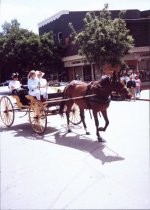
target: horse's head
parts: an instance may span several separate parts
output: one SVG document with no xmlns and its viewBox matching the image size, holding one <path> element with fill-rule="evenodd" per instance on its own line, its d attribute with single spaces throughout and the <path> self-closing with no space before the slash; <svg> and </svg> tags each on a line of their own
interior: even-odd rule
<svg viewBox="0 0 150 210">
<path fill-rule="evenodd" d="M 123 81 L 122 81 L 119 79 L 115 80 L 117 81 L 112 81 L 111 83 L 111 87 L 112 91 L 116 92 L 116 93 L 120 94 L 121 98 L 124 99 L 131 99 L 132 96 L 129 92 L 126 86 Z"/>
<path fill-rule="evenodd" d="M 106 99 L 110 96 L 113 91 L 120 94 L 123 99 L 130 99 L 131 97 L 131 95 L 126 87 L 122 81 L 120 81 L 119 77 L 114 73 L 112 77 L 105 76 L 100 79 L 99 81 L 94 81 L 90 83 L 88 88 L 89 92 L 87 93 L 91 94 L 95 94 L 99 97 L 105 99 Z"/>
</svg>

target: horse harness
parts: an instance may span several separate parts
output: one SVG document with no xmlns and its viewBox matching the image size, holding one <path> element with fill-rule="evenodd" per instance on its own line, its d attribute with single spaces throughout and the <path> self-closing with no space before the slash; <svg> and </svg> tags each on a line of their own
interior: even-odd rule
<svg viewBox="0 0 150 210">
<path fill-rule="evenodd" d="M 102 105 L 109 105 L 110 101 L 111 101 L 111 97 L 109 95 L 108 97 L 106 96 L 104 97 L 101 95 L 96 94 L 95 96 L 87 97 L 86 100 L 87 107 L 90 109 L 91 107 L 91 103 L 89 102 L 91 102 Z M 92 88 L 96 88 L 96 86 L 95 86 L 93 81 L 89 83 L 85 92 L 85 95 L 90 95 L 91 93 Z M 108 79 L 107 80 L 108 83 L 109 82 L 111 81 L 108 81 L 109 79 L 109 77 L 106 78 L 106 77 L 103 79 L 102 77 L 102 79 L 99 84 L 98 84 L 97 84 L 97 88 L 103 88 L 102 89 L 103 91 L 105 87 L 106 89 L 105 85 L 105 81 L 104 81 L 104 85 L 102 81 Z M 99 85 L 99 87 L 98 86 Z"/>
</svg>

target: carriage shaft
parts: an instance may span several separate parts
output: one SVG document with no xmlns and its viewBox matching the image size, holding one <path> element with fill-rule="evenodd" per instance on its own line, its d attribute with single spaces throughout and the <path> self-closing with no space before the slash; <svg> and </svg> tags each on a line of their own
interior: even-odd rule
<svg viewBox="0 0 150 210">
<path fill-rule="evenodd" d="M 61 102 L 73 100 L 77 100 L 87 98 L 89 98 L 97 95 L 95 94 L 91 94 L 93 95 L 88 95 L 75 97 L 71 98 L 65 98 L 65 99 L 61 97 L 60 96 L 58 100 L 58 98 L 51 99 L 45 102 L 42 103 L 44 104 L 48 104 L 52 103 Z"/>
</svg>

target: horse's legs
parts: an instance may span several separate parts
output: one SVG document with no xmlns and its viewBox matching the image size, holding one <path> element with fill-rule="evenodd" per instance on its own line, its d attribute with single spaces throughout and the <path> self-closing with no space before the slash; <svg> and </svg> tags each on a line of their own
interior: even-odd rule
<svg viewBox="0 0 150 210">
<path fill-rule="evenodd" d="M 102 139 L 99 132 L 99 123 L 97 113 L 96 111 L 95 113 L 93 109 L 93 114 L 95 122 L 96 130 L 96 134 L 98 138 L 99 143 L 101 140 L 102 142 Z"/>
<path fill-rule="evenodd" d="M 101 111 L 102 114 L 104 118 L 105 122 L 105 126 L 103 127 L 101 127 L 97 130 L 101 131 L 105 131 L 106 129 L 109 124 L 109 122 L 107 114 L 107 110 L 103 110 L 105 111 Z"/>
<path fill-rule="evenodd" d="M 66 113 L 67 123 L 68 132 L 71 132 L 70 124 L 70 120 L 69 120 L 71 109 L 73 105 L 73 102 L 68 102 L 70 103 L 66 103 L 67 107 Z"/>
<path fill-rule="evenodd" d="M 87 135 L 91 134 L 87 131 L 87 127 L 85 122 L 85 118 L 84 109 L 80 109 L 80 114 L 81 120 L 82 122 Z"/>
<path fill-rule="evenodd" d="M 69 116 L 71 109 L 69 105 L 67 105 L 66 117 L 67 119 L 67 126 L 68 132 L 71 132 L 71 129 L 69 123 L 70 123 L 69 118 Z"/>
<path fill-rule="evenodd" d="M 69 132 L 71 132 L 71 129 L 69 123 L 69 113 L 70 112 L 66 111 L 67 124 L 68 133 Z"/>
</svg>

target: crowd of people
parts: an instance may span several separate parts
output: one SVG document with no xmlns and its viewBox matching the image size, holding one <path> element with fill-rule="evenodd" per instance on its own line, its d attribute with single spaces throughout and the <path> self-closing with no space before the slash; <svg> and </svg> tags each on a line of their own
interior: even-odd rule
<svg viewBox="0 0 150 210">
<path fill-rule="evenodd" d="M 138 73 L 133 73 L 129 74 L 129 75 L 125 73 L 121 78 L 121 79 L 125 84 L 127 87 L 129 91 L 132 95 L 132 97 L 135 101 L 137 99 L 135 98 L 140 98 L 141 88 L 141 81 L 140 77 Z"/>
</svg>

